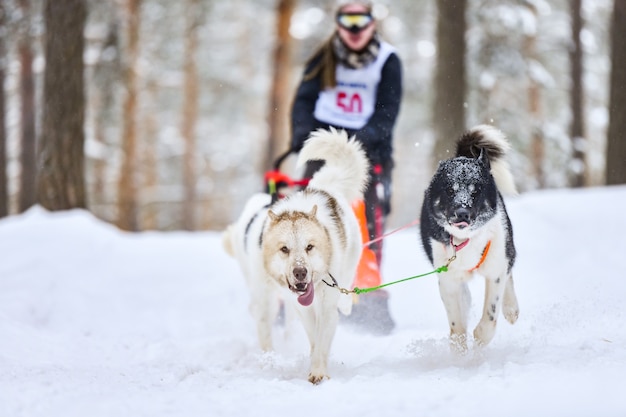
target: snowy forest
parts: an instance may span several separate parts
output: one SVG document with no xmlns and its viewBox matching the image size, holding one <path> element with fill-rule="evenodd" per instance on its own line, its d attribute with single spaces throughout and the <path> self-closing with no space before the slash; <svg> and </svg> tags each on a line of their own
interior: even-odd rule
<svg viewBox="0 0 626 417">
<path fill-rule="evenodd" d="M 307 57 L 333 32 L 336 0 L 285 0 L 0 0 L 0 149 L 0 217 L 20 213 L 37 203 L 50 210 L 82 207 L 125 230 L 221 230 L 238 215 L 249 194 L 264 189 L 263 174 L 288 147 L 290 105 Z M 520 192 L 548 188 L 587 187 L 626 183 L 626 68 L 626 0 L 384 0 L 372 2 L 381 36 L 396 47 L 403 64 L 403 98 L 394 136 L 393 210 L 388 225 L 394 227 L 415 219 L 426 186 L 439 160 L 447 157 L 455 139 L 467 128 L 480 123 L 492 124 L 506 133 L 514 149 L 509 158 Z"/>
</svg>

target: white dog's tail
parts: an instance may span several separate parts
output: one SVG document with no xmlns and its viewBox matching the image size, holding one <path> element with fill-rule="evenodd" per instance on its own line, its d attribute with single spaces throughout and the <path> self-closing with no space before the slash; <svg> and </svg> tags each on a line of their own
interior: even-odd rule
<svg viewBox="0 0 626 417">
<path fill-rule="evenodd" d="M 333 189 L 342 194 L 348 201 L 363 198 L 363 192 L 367 184 L 369 163 L 360 143 L 354 137 L 350 138 L 344 130 L 338 131 L 331 126 L 330 130 L 319 129 L 311 133 L 299 154 L 297 165 L 301 168 L 307 161 L 322 160 L 326 162 L 319 171 L 315 173 L 309 184 L 311 188 Z"/>
<path fill-rule="evenodd" d="M 479 125 L 472 128 L 461 136 L 457 144 L 457 149 L 456 156 L 463 156 L 471 158 L 478 158 L 484 152 L 489 160 L 491 171 L 497 186 L 501 193 L 507 195 L 513 195 L 517 194 L 515 183 L 507 161 L 504 159 L 506 154 L 510 150 L 510 145 L 501 131 L 490 125 Z"/>
</svg>

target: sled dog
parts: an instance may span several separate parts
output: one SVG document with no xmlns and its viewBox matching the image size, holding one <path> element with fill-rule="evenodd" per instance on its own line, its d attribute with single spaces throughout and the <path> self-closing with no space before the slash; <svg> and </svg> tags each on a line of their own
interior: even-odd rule
<svg viewBox="0 0 626 417">
<path fill-rule="evenodd" d="M 309 160 L 324 160 L 324 165 L 314 175 L 306 189 L 289 195 L 272 204 L 268 194 L 257 194 L 251 197 L 238 220 L 227 228 L 223 236 L 224 249 L 238 260 L 250 290 L 250 311 L 256 322 L 260 347 L 265 350 L 272 349 L 272 327 L 278 311 L 277 299 L 280 294 L 290 311 L 295 310 L 306 331 L 311 347 L 309 381 L 316 385 L 326 378 L 329 352 L 338 322 L 338 308 L 344 314 L 349 314 L 352 307 L 352 298 L 329 286 L 334 278 L 340 287 L 349 288 L 355 275 L 362 249 L 362 239 L 359 226 L 351 207 L 351 201 L 361 198 L 368 179 L 368 162 L 359 142 L 342 131 L 320 129 L 312 133 L 299 154 L 297 165 L 302 166 Z"/>
<path fill-rule="evenodd" d="M 516 194 L 515 185 L 504 156 L 510 147 L 502 132 L 491 126 L 479 125 L 464 133 L 457 142 L 456 156 L 440 163 L 425 193 L 421 213 L 420 231 L 423 248 L 431 262 L 436 268 L 449 262 L 448 271 L 439 273 L 439 290 L 447 315 L 450 328 L 451 345 L 454 349 L 462 352 L 467 350 L 468 311 L 471 302 L 467 283 L 476 272 L 486 278 L 483 315 L 473 333 L 475 345 L 486 345 L 493 339 L 500 312 L 512 324 L 516 322 L 519 312 L 512 276 L 512 270 L 516 255 L 512 227 L 501 193 Z"/>
</svg>

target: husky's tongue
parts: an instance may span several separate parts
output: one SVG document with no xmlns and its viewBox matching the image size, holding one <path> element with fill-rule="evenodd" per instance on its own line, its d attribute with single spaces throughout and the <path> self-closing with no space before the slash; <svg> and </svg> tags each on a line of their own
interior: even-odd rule
<svg viewBox="0 0 626 417">
<path fill-rule="evenodd" d="M 300 295 L 298 297 L 298 301 L 301 305 L 305 306 L 309 306 L 313 301 L 314 297 L 314 287 L 313 283 L 310 283 L 307 287 L 306 291 Z"/>
</svg>

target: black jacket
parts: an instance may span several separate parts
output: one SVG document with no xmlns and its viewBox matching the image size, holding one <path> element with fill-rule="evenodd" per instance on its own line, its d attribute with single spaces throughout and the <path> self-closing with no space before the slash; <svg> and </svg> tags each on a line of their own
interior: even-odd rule
<svg viewBox="0 0 626 417">
<path fill-rule="evenodd" d="M 388 165 L 391 161 L 392 155 L 392 131 L 399 111 L 402 92 L 402 70 L 400 58 L 393 52 L 382 67 L 381 76 L 377 91 L 377 95 L 374 113 L 364 127 L 358 130 L 345 129 L 351 137 L 354 133 L 363 146 L 371 163 Z M 315 106 L 321 86 L 320 75 L 307 81 L 302 81 L 297 90 L 292 109 L 292 149 L 298 153 L 311 132 L 319 128 L 328 128 L 329 124 L 320 122 L 313 116 Z M 315 57 L 304 71 L 306 75 L 317 63 L 321 57 Z M 343 130 L 343 126 L 332 126 Z"/>
</svg>

